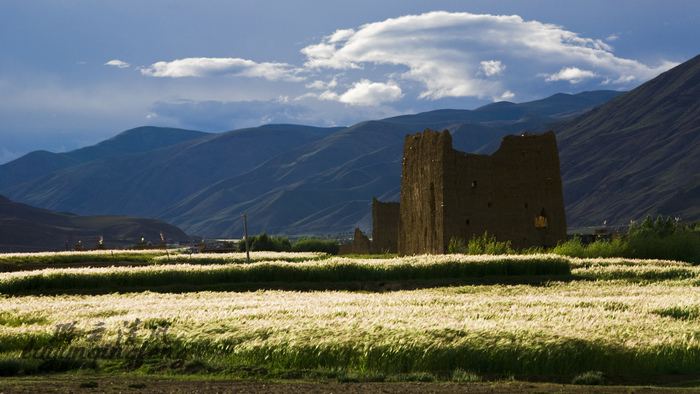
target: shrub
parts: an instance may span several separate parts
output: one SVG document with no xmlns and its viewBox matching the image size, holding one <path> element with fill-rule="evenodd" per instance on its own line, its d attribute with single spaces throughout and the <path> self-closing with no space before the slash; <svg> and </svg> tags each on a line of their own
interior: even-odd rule
<svg viewBox="0 0 700 394">
<path fill-rule="evenodd" d="M 295 242 L 292 246 L 292 252 L 319 252 L 326 253 L 332 255 L 337 255 L 339 252 L 339 243 L 336 239 L 330 240 L 312 239 L 306 238 L 301 238 Z"/>
<path fill-rule="evenodd" d="M 465 371 L 461 369 L 456 369 L 453 373 L 450 380 L 453 382 L 465 383 L 466 382 L 472 383 L 477 382 L 481 382 L 482 380 L 481 376 L 478 375 L 471 372 Z"/>
<path fill-rule="evenodd" d="M 604 381 L 602 372 L 596 372 L 590 371 L 580 375 L 573 378 L 572 384 L 577 385 L 603 385 Z"/>
<path fill-rule="evenodd" d="M 257 236 L 248 236 L 248 243 L 251 251 L 263 251 L 286 252 L 291 252 L 291 244 L 288 237 L 276 236 L 269 236 L 264 232 L 263 232 Z M 237 252 L 246 252 L 246 242 L 243 241 L 238 244 Z"/>
<path fill-rule="evenodd" d="M 516 252 L 511 248 L 511 241 L 499 242 L 495 236 L 488 237 L 488 232 L 485 232 L 481 237 L 473 236 L 468 245 L 468 250 L 469 254 L 486 254 L 490 255 L 513 254 Z"/>
<path fill-rule="evenodd" d="M 465 244 L 463 239 L 455 237 L 452 237 L 448 246 L 448 253 L 451 254 L 467 254 L 468 250 Z"/>
<path fill-rule="evenodd" d="M 586 248 L 579 237 L 574 237 L 574 238 L 564 243 L 560 243 L 550 251 L 554 254 L 565 256 L 580 258 L 584 258 L 587 257 Z"/>
<path fill-rule="evenodd" d="M 623 241 L 619 239 L 610 241 L 608 240 L 597 240 L 586 247 L 586 257 L 593 258 L 623 257 L 628 255 L 627 244 Z"/>
<path fill-rule="evenodd" d="M 448 252 L 453 254 L 457 253 L 473 255 L 487 254 L 488 255 L 515 254 L 515 250 L 511 248 L 511 241 L 499 242 L 494 235 L 489 237 L 488 232 L 486 232 L 480 237 L 474 235 L 466 246 L 461 238 L 452 237 L 448 246 Z"/>
</svg>

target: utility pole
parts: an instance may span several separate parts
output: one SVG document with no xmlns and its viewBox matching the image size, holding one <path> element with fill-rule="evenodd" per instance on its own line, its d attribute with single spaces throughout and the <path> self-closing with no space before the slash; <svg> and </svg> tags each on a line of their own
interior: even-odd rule
<svg viewBox="0 0 700 394">
<path fill-rule="evenodd" d="M 247 264 L 250 264 L 249 247 L 248 233 L 247 226 L 247 218 L 245 213 L 243 213 L 244 223 L 244 235 L 246 247 L 246 254 Z"/>
</svg>

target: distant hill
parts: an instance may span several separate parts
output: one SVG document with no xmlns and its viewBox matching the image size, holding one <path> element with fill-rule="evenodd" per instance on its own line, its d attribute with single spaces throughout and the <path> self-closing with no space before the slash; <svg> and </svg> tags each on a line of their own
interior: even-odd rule
<svg viewBox="0 0 700 394">
<path fill-rule="evenodd" d="M 179 129 L 175 128 L 166 128 L 148 126 L 131 129 L 123 132 L 116 136 L 92 146 L 86 147 L 68 152 L 64 155 L 84 162 L 122 155 L 143 152 L 174 145 L 183 142 L 206 136 L 211 134 L 199 131 Z"/>
<path fill-rule="evenodd" d="M 80 216 L 68 213 L 49 211 L 14 202 L 0 195 L 0 252 L 10 252 L 66 250 L 66 244 L 71 251 L 79 241 L 87 249 L 94 249 L 102 236 L 105 247 L 123 248 L 134 244 L 142 239 L 155 244 L 161 241 L 160 232 L 168 242 L 191 242 L 190 238 L 176 227 L 156 219 L 119 216 Z"/>
<path fill-rule="evenodd" d="M 336 236 L 340 233 L 351 233 L 355 226 L 371 232 L 371 202 L 373 195 L 386 201 L 397 201 L 399 197 L 403 142 L 406 135 L 421 132 L 427 128 L 452 131 L 455 148 L 469 152 L 474 151 L 493 141 L 500 141 L 503 136 L 539 127 L 566 116 L 557 111 L 580 113 L 596 102 L 602 103 L 620 94 L 619 92 L 588 92 L 570 97 L 565 107 L 560 95 L 532 103 L 501 105 L 502 109 L 496 111 L 492 105 L 473 110 L 444 110 L 359 123 L 328 137 L 282 154 L 268 161 L 250 172 L 221 181 L 183 200 L 163 213 L 161 218 L 197 234 L 240 234 L 242 230 L 241 212 L 248 213 L 250 230 L 287 234 L 320 234 Z"/>
<path fill-rule="evenodd" d="M 151 217 L 155 217 L 165 209 L 190 195 L 222 179 L 251 170 L 266 160 L 285 151 L 322 138 L 325 134 L 319 128 L 291 126 L 285 127 L 266 127 L 236 130 L 218 134 L 210 134 L 174 145 L 141 153 L 103 158 L 59 170 L 22 184 L 5 189 L 3 193 L 14 200 L 52 210 L 67 211 L 88 215 L 101 214 L 118 214 Z"/>
<path fill-rule="evenodd" d="M 451 131 L 455 148 L 466 152 L 484 151 L 495 145 L 506 135 L 543 128 L 556 121 L 578 115 L 621 94 L 613 91 L 598 91 L 573 95 L 561 94 L 528 103 L 496 103 L 473 110 L 442 110 L 364 122 L 345 128 L 319 128 L 296 125 L 271 125 L 202 136 L 174 144 L 141 152 L 99 158 L 88 161 L 87 154 L 68 157 L 80 163 L 56 169 L 33 179 L 0 190 L 11 199 L 46 209 L 75 212 L 84 215 L 109 214 L 156 217 L 178 226 L 188 233 L 203 236 L 241 236 L 243 229 L 241 213 L 248 214 L 249 232 L 292 235 L 315 234 L 335 235 L 351 232 L 357 226 L 368 232 L 371 228 L 371 197 L 389 201 L 399 199 L 403 142 L 406 135 L 421 132 L 427 128 Z"/>
<path fill-rule="evenodd" d="M 628 225 L 631 220 L 641 221 L 647 214 L 677 217 L 687 221 L 700 220 L 700 55 L 666 72 L 633 90 L 583 115 L 551 126 L 558 138 L 566 207 L 569 227 L 600 226 L 606 221 L 608 225 Z"/>
<path fill-rule="evenodd" d="M 125 131 L 112 138 L 91 146 L 63 153 L 53 153 L 45 151 L 32 152 L 8 163 L 0 165 L 0 190 L 35 179 L 58 170 L 94 160 L 147 151 L 164 147 L 208 135 L 204 132 L 171 128 L 166 128 L 146 126 Z"/>
</svg>

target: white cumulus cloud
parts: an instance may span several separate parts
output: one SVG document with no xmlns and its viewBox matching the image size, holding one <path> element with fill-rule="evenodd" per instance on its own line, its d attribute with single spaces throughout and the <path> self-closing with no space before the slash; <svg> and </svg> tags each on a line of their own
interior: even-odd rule
<svg viewBox="0 0 700 394">
<path fill-rule="evenodd" d="M 497 75 L 504 71 L 506 67 L 499 61 L 492 60 L 490 61 L 484 61 L 480 62 L 480 67 L 479 69 L 480 73 L 488 77 L 489 76 Z"/>
<path fill-rule="evenodd" d="M 249 60 L 238 58 L 186 58 L 168 62 L 162 61 L 153 64 L 149 67 L 141 69 L 141 73 L 146 76 L 179 78 L 184 77 L 201 77 L 223 75 L 264 78 L 271 81 L 276 81 L 280 80 L 297 82 L 305 80 L 297 75 L 299 70 L 286 63 L 259 63 Z"/>
<path fill-rule="evenodd" d="M 601 39 L 587 38 L 556 25 L 533 21 L 526 21 L 516 15 L 482 15 L 439 11 L 418 15 L 409 15 L 360 26 L 356 29 L 339 30 L 300 51 L 306 56 L 305 67 L 311 70 L 328 69 L 365 73 L 377 66 L 394 66 L 397 71 L 390 77 L 418 83 L 422 87 L 417 97 L 432 99 L 451 97 L 470 97 L 498 99 L 521 96 L 526 92 L 531 94 L 541 82 L 541 75 L 548 75 L 552 81 L 565 80 L 573 83 L 585 80 L 596 80 L 598 85 L 619 84 L 618 88 L 632 88 L 624 82 L 647 80 L 672 67 L 674 63 L 667 62 L 657 67 L 650 67 L 634 60 L 615 57 L 612 48 Z M 565 71 L 567 66 L 580 72 Z M 503 72 L 508 63 L 508 73 Z"/>
<path fill-rule="evenodd" d="M 104 64 L 104 65 L 113 66 L 120 68 L 126 68 L 130 67 L 130 64 L 120 60 L 116 59 L 115 60 L 111 60 L 105 63 Z"/>
<path fill-rule="evenodd" d="M 386 83 L 372 82 L 368 80 L 364 80 L 355 83 L 353 87 L 348 90 L 340 96 L 334 95 L 331 93 L 327 94 L 328 99 L 335 99 L 343 103 L 354 105 L 378 105 L 385 102 L 389 102 L 398 100 L 403 96 L 401 88 L 393 82 Z"/>
<path fill-rule="evenodd" d="M 543 74 L 546 78 L 545 80 L 549 82 L 556 81 L 564 80 L 570 82 L 571 84 L 575 84 L 579 83 L 585 79 L 594 78 L 598 75 L 592 71 L 582 70 L 576 67 L 567 67 L 562 69 L 558 73 L 549 75 Z"/>
<path fill-rule="evenodd" d="M 435 102 L 416 105 L 415 100 L 442 100 L 446 102 L 471 103 L 506 100 L 519 102 L 537 99 L 569 89 L 571 84 L 582 90 L 609 89 L 631 89 L 677 64 L 668 61 L 651 67 L 638 61 L 615 56 L 613 49 L 606 41 L 613 41 L 616 37 L 596 38 L 584 37 L 561 26 L 535 21 L 527 21 L 517 15 L 486 15 L 438 11 L 417 15 L 408 15 L 335 31 L 300 49 L 303 58 L 298 65 L 281 62 L 261 62 L 235 57 L 193 57 L 157 62 L 139 69 L 143 76 L 167 78 L 191 78 L 186 86 L 221 84 L 216 78 L 233 76 L 237 85 L 234 91 L 255 94 L 254 100 L 269 101 L 279 96 L 289 97 L 287 104 L 341 108 L 367 112 L 379 107 L 406 110 L 439 104 Z M 236 101 L 239 97 L 217 97 L 207 88 L 192 89 L 182 98 L 197 101 Z M 106 64 L 119 67 L 129 64 L 114 59 Z M 207 77 L 207 82 L 197 81 L 201 77 Z M 266 80 L 264 86 L 259 79 Z"/>
<path fill-rule="evenodd" d="M 335 88 L 338 84 L 337 79 L 333 78 L 330 82 L 326 82 L 321 80 L 316 80 L 311 83 L 304 85 L 307 87 L 305 88 L 320 90 Z"/>
</svg>

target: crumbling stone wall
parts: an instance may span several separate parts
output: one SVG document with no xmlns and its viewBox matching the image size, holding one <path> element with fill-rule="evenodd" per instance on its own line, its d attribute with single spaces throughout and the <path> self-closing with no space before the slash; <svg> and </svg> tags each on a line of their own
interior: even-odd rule
<svg viewBox="0 0 700 394">
<path fill-rule="evenodd" d="M 354 253 L 352 251 L 353 243 L 347 243 L 345 244 L 340 244 L 339 247 L 339 251 L 338 255 L 346 255 Z"/>
<path fill-rule="evenodd" d="M 400 205 L 398 202 L 381 202 L 373 198 L 372 212 L 373 224 L 371 250 L 372 254 L 393 253 L 398 253 L 398 235 L 399 227 Z"/>
<path fill-rule="evenodd" d="M 558 152 L 555 135 L 550 131 L 541 135 L 505 136 L 498 151 L 490 155 L 469 154 L 452 149 L 452 136 L 447 132 L 426 131 L 405 137 L 398 242 L 398 255 L 446 253 L 451 237 L 459 237 L 466 241 L 487 231 L 501 241 L 510 240 L 514 248 L 524 248 L 532 246 L 555 246 L 557 242 L 566 240 L 566 224 Z"/>
<path fill-rule="evenodd" d="M 367 236 L 363 234 L 359 228 L 355 228 L 354 239 L 352 246 L 352 254 L 369 254 L 371 249 L 371 242 Z"/>
</svg>

